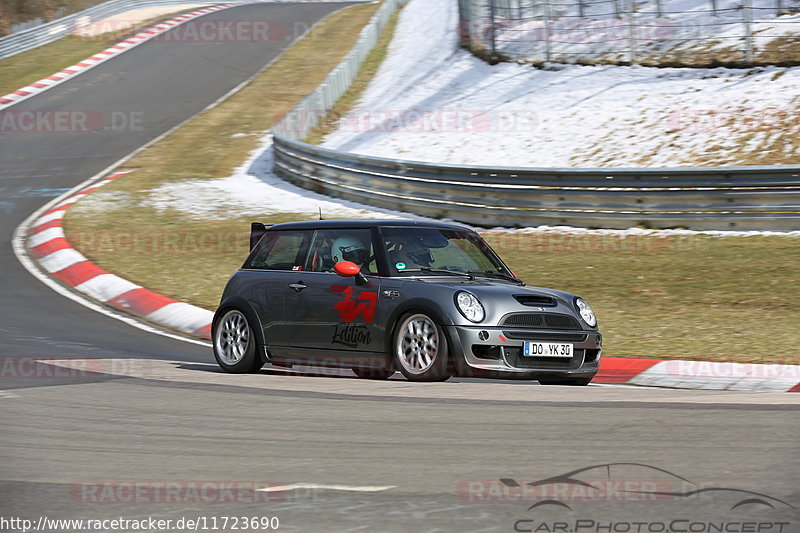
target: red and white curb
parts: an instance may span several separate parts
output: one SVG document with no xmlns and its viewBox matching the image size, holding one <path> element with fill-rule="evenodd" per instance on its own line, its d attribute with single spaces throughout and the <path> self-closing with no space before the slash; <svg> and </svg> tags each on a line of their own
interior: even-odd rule
<svg viewBox="0 0 800 533">
<path fill-rule="evenodd" d="M 94 300 L 157 324 L 191 335 L 210 340 L 213 312 L 165 297 L 103 270 L 74 249 L 66 239 L 62 225 L 63 218 L 68 208 L 91 192 L 126 173 L 118 173 L 81 190 L 47 210 L 34 221 L 28 234 L 27 245 L 29 254 L 37 259 L 42 269 L 60 281 Z"/>
<path fill-rule="evenodd" d="M 633 358 L 602 357 L 600 363 L 600 369 L 593 382 L 598 383 L 611 383 L 668 388 L 768 392 L 800 392 L 800 365 L 764 364 L 746 364 L 742 363 L 674 360 L 637 359 Z"/>
<path fill-rule="evenodd" d="M 214 6 L 197 10 L 178 16 L 148 28 L 123 41 L 54 74 L 13 92 L 0 97 L 0 111 L 44 91 L 96 66 L 120 54 L 154 38 L 182 24 L 207 14 L 244 4 L 244 2 L 238 2 Z"/>
</svg>

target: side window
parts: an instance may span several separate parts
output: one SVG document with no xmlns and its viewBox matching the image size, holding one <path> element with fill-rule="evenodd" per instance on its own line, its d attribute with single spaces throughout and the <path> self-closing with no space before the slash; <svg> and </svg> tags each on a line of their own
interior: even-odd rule
<svg viewBox="0 0 800 533">
<path fill-rule="evenodd" d="M 359 265 L 365 274 L 377 274 L 375 255 L 372 244 L 371 233 L 369 229 L 353 229 L 351 230 L 317 230 L 309 248 L 303 270 L 315 272 L 333 272 L 333 268 L 336 263 L 343 260 L 351 261 Z"/>
<path fill-rule="evenodd" d="M 245 264 L 243 268 L 277 270 L 300 270 L 302 258 L 300 254 L 304 248 L 304 243 L 311 234 L 307 231 L 275 231 L 269 232 L 260 240 L 253 253 Z"/>
</svg>

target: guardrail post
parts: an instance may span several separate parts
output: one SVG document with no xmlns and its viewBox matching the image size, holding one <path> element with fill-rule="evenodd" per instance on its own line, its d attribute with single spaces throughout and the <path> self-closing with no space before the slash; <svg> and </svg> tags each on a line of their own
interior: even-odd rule
<svg viewBox="0 0 800 533">
<path fill-rule="evenodd" d="M 743 23 L 745 34 L 745 61 L 752 64 L 754 52 L 753 47 L 752 22 L 751 0 L 743 0 L 742 5 L 742 11 Z"/>
<path fill-rule="evenodd" d="M 489 8 L 490 22 L 489 27 L 490 46 L 492 61 L 496 57 L 496 53 L 495 16 L 495 0 L 489 0 Z"/>
<path fill-rule="evenodd" d="M 629 61 L 632 65 L 636 62 L 637 58 L 635 27 L 634 25 L 635 21 L 635 0 L 629 0 L 626 11 L 626 15 L 628 30 L 629 52 Z"/>
<path fill-rule="evenodd" d="M 550 63 L 552 54 L 551 47 L 551 41 L 552 19 L 553 12 L 551 0 L 546 0 L 545 7 L 545 60 Z"/>
</svg>

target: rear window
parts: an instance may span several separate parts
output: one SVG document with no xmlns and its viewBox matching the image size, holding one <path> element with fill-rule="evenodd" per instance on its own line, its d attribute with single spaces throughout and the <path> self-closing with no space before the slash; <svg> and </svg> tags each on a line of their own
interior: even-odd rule
<svg viewBox="0 0 800 533">
<path fill-rule="evenodd" d="M 282 270 L 298 270 L 302 268 L 305 245 L 310 235 L 311 231 L 274 231 L 266 233 L 259 242 L 243 267 L 249 269 Z"/>
</svg>

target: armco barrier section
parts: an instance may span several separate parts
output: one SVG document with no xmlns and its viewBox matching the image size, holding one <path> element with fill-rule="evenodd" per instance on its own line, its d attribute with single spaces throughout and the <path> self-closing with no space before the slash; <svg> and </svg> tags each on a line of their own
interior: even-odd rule
<svg viewBox="0 0 800 533">
<path fill-rule="evenodd" d="M 224 2 L 220 1 L 190 0 L 111 0 L 77 13 L 43 24 L 5 36 L 0 39 L 0 60 L 55 41 L 77 30 L 102 19 L 137 9 L 165 6 L 174 6 L 179 10 L 181 5 L 192 4 L 206 4 L 210 5 Z M 242 3 L 277 2 L 284 2 L 293 0 L 246 0 Z M 347 0 L 318 0 L 322 1 L 349 1 Z"/>
<path fill-rule="evenodd" d="M 800 166 L 707 167 L 703 168 L 613 169 L 498 168 L 439 164 L 389 159 L 341 152 L 310 145 L 301 142 L 349 88 L 364 60 L 379 38 L 383 28 L 404 0 L 384 0 L 383 5 L 361 33 L 355 46 L 319 87 L 274 126 L 274 172 L 288 181 L 309 190 L 366 204 L 436 218 L 445 218 L 481 226 L 519 227 L 545 225 L 567 225 L 583 227 L 627 228 L 638 225 L 653 228 L 685 228 L 699 230 L 800 230 Z"/>
<path fill-rule="evenodd" d="M 584 227 L 626 228 L 638 225 L 651 228 L 685 228 L 697 230 L 800 230 L 800 166 L 772 166 L 636 169 L 564 169 L 498 168 L 436 164 L 380 158 L 340 152 L 306 144 L 274 133 L 274 171 L 288 181 L 310 190 L 379 207 L 409 212 L 433 218 L 446 218 L 485 227 L 504 226 L 566 225 Z"/>
</svg>

